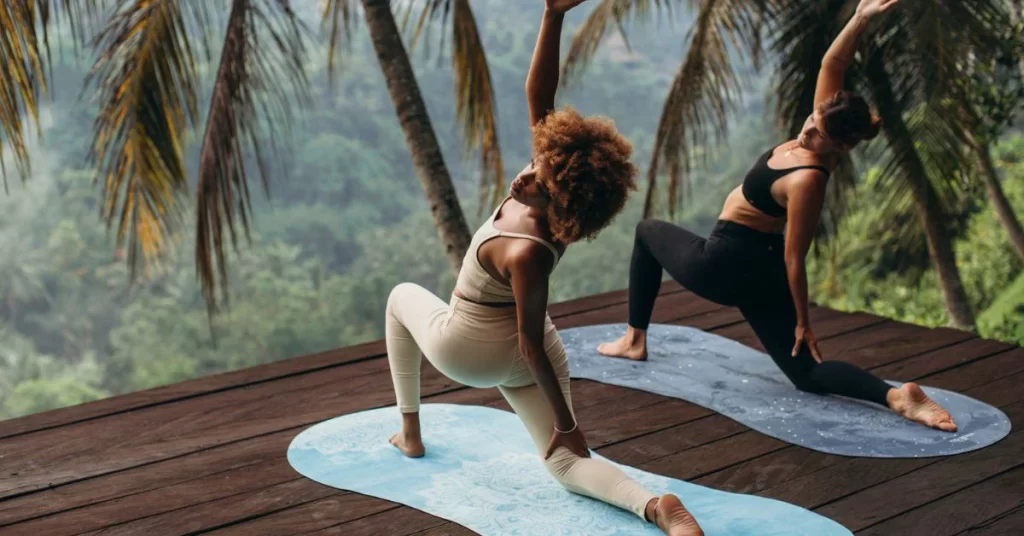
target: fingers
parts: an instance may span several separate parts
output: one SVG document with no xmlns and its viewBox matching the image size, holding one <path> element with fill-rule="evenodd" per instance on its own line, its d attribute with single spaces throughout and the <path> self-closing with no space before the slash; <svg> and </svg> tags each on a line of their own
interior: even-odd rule
<svg viewBox="0 0 1024 536">
<path fill-rule="evenodd" d="M 816 342 L 810 345 L 812 353 L 812 355 L 817 363 L 822 363 L 822 358 L 818 349 Z"/>
<path fill-rule="evenodd" d="M 796 340 L 795 344 L 791 352 L 791 357 L 795 357 L 798 355 L 800 347 L 802 342 L 802 338 L 798 337 Z"/>
</svg>

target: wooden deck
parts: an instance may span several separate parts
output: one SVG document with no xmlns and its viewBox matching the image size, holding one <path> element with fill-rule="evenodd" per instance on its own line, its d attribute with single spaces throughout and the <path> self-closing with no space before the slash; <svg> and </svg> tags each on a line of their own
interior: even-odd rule
<svg viewBox="0 0 1024 536">
<path fill-rule="evenodd" d="M 42 536 L 70 534 L 139 535 L 214 533 L 218 534 L 461 535 L 473 532 L 413 509 L 320 485 L 296 474 L 284 457 L 290 440 L 306 427 L 338 415 L 395 403 L 382 341 L 208 377 L 0 423 L 0 534 Z M 1015 429 L 1007 439 L 985 449 L 954 457 L 892 460 L 830 456 L 791 445 L 763 435 L 718 414 L 677 399 L 575 379 L 573 401 L 592 448 L 619 462 L 715 488 L 776 498 L 820 512 L 860 534 L 936 536 L 962 534 L 981 536 L 1024 534 L 1024 349 L 945 329 L 925 329 L 872 316 L 815 308 L 812 313 L 821 348 L 828 358 L 852 361 L 890 379 L 911 380 L 964 393 L 999 407 L 1011 417 Z M 718 307 L 673 284 L 665 284 L 653 321 L 695 326 L 758 348 L 758 343 L 736 309 Z M 616 292 L 554 305 L 549 310 L 559 328 L 625 321 L 626 295 Z M 443 377 L 424 362 L 422 391 L 426 401 L 481 404 L 508 409 L 496 389 L 467 389 Z"/>
</svg>

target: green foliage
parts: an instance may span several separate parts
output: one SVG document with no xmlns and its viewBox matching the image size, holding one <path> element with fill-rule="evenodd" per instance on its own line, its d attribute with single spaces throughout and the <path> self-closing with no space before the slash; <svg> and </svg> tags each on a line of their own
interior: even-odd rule
<svg viewBox="0 0 1024 536">
<path fill-rule="evenodd" d="M 843 310 L 861 310 L 887 317 L 928 326 L 947 326 L 948 320 L 934 270 L 930 266 L 904 262 L 900 255 L 900 226 L 907 222 L 893 222 L 882 209 L 888 194 L 877 186 L 877 170 L 871 170 L 858 185 L 850 214 L 840 226 L 837 240 L 821 259 L 812 259 L 809 268 L 813 299 L 819 303 Z M 993 210 L 986 207 L 972 216 L 955 245 L 959 268 L 974 310 L 980 312 L 979 331 L 982 336 L 1018 343 L 1024 342 L 1024 337 L 1017 333 L 1021 324 L 1016 306 L 1021 303 L 1020 284 L 1013 285 L 1024 267 L 1024 263 L 1016 253 Z M 1024 163 L 1004 159 L 999 160 L 1004 172 L 1003 187 L 1012 206 L 1021 211 L 1024 206 Z M 1020 145 L 1020 137 L 996 146 L 996 154 L 1009 158 Z M 974 192 L 975 197 L 984 197 L 984 192 Z"/>
<path fill-rule="evenodd" d="M 83 163 L 95 110 L 72 90 L 58 90 L 45 147 L 35 149 L 33 176 L 0 199 L 0 419 L 11 417 L 382 338 L 385 304 L 392 287 L 404 281 L 416 282 L 446 300 L 455 284 L 365 32 L 357 32 L 342 76 L 329 89 L 321 58 L 309 59 L 313 104 L 294 136 L 295 151 L 270 183 L 270 201 L 254 196 L 253 244 L 232 255 L 230 307 L 210 321 L 196 279 L 192 234 L 177 235 L 163 271 L 130 287 L 122 255 L 100 221 L 100 187 Z M 839 246 L 812 264 L 811 279 L 815 299 L 843 309 L 866 310 L 931 326 L 945 323 L 944 307 L 931 271 L 900 261 L 899 244 L 886 238 L 892 223 L 879 215 L 886 194 L 874 188 L 877 172 L 868 172 L 857 194 L 857 207 L 841 232 Z M 559 103 L 612 117 L 633 142 L 638 165 L 649 161 L 657 121 L 680 50 L 659 44 L 677 39 L 688 27 L 684 23 L 632 35 L 633 55 L 620 46 L 604 46 L 584 78 L 559 95 Z M 530 136 L 523 87 L 535 35 L 539 15 L 512 2 L 474 2 L 492 65 L 507 175 L 517 173 L 530 156 Z M 1022 282 L 1004 292 L 1022 269 L 994 216 L 985 209 L 970 217 L 957 247 L 964 278 L 988 335 L 1019 341 L 1021 321 L 1009 313 L 1020 300 Z M 709 233 L 725 199 L 757 155 L 779 140 L 760 103 L 754 102 L 731 122 L 732 135 L 693 176 L 693 189 L 677 222 L 699 234 Z M 642 214 L 643 190 L 634 195 L 624 212 L 593 242 L 572 245 L 553 275 L 550 298 L 553 303 L 626 287 L 634 229 Z M 490 214 L 491 206 L 477 207 L 477 155 L 463 154 L 451 91 L 450 61 L 426 61 L 416 52 L 417 77 L 473 230 Z M 1003 184 L 1014 206 L 1024 207 L 1024 138 L 1014 138 L 993 151 L 1007 177 Z M 58 63 L 53 77 L 64 87 L 80 87 L 83 72 Z M 566 42 L 583 14 L 567 19 Z"/>
</svg>

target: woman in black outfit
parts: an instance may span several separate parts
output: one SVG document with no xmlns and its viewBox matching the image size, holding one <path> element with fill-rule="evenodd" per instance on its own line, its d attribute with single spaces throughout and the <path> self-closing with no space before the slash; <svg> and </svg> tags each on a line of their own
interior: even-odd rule
<svg viewBox="0 0 1024 536">
<path fill-rule="evenodd" d="M 856 41 L 873 17 L 891 8 L 899 0 L 861 0 L 856 12 L 824 56 L 818 78 L 814 109 L 797 139 L 788 141 L 764 153 L 749 171 L 742 185 L 730 192 L 712 235 L 707 240 L 672 224 L 650 219 L 638 224 L 630 270 L 629 327 L 623 338 L 598 346 L 601 355 L 646 360 L 646 334 L 664 268 L 676 281 L 704 298 L 727 306 L 737 306 L 773 360 L 799 390 L 823 394 L 831 393 L 874 402 L 888 407 L 910 420 L 945 431 L 957 430 L 948 412 L 926 396 L 917 384 L 907 383 L 897 390 L 867 371 L 846 362 L 822 361 L 810 324 L 805 259 L 824 202 L 827 180 L 841 153 L 877 135 L 881 124 L 861 96 L 842 90 L 843 77 L 855 51 Z"/>
</svg>

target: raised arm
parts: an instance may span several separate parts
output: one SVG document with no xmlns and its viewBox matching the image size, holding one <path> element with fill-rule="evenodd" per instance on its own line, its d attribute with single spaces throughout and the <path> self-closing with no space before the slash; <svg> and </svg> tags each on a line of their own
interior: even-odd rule
<svg viewBox="0 0 1024 536">
<path fill-rule="evenodd" d="M 854 15 L 834 41 L 823 57 L 815 92 L 814 105 L 816 107 L 842 89 L 845 72 L 853 60 L 859 38 L 866 30 L 871 19 L 877 15 L 889 9 L 896 4 L 899 0 L 861 0 Z"/>
<path fill-rule="evenodd" d="M 531 127 L 542 119 L 554 109 L 556 92 L 559 79 L 560 43 L 564 13 L 585 0 L 546 0 L 545 7 L 534 52 L 526 81 L 526 93 L 529 110 Z"/>
</svg>

